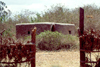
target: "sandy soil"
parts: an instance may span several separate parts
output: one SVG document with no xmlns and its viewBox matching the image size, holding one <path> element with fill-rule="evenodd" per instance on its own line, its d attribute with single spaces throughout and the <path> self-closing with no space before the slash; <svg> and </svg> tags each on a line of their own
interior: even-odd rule
<svg viewBox="0 0 100 67">
<path fill-rule="evenodd" d="M 74 50 L 72 51 L 60 51 L 56 52 L 52 51 L 40 51 L 36 52 L 36 67 L 79 67 L 80 63 L 79 64 L 80 58 L 79 52 L 77 49 L 76 51 Z"/>
</svg>

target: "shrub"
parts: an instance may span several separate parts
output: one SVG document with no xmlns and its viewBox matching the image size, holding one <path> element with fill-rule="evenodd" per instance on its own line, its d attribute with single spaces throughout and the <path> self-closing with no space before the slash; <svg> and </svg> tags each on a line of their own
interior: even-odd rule
<svg viewBox="0 0 100 67">
<path fill-rule="evenodd" d="M 67 48 L 66 49 L 73 47 L 72 46 L 77 44 L 78 42 L 78 37 L 70 35 L 63 35 L 63 34 L 56 31 L 57 32 L 45 31 L 43 32 L 42 32 L 38 35 L 37 36 L 37 41 L 36 39 L 37 46 L 39 49 L 44 50 L 58 50 L 63 48 Z"/>
<path fill-rule="evenodd" d="M 6 36 L 12 37 L 13 36 L 13 32 L 11 32 L 11 29 L 8 29 L 3 32 L 3 36 L 8 37 Z"/>
</svg>

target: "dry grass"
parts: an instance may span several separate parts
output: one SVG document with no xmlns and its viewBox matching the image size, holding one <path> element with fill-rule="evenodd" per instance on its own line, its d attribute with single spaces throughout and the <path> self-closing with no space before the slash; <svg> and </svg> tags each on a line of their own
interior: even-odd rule
<svg viewBox="0 0 100 67">
<path fill-rule="evenodd" d="M 78 50 L 66 51 L 63 50 L 62 52 L 62 50 L 57 52 L 53 51 L 49 52 L 51 51 L 38 51 L 36 54 L 36 67 L 79 67 L 80 63 L 79 64 L 80 59 L 79 61 L 80 57 L 79 52 Z"/>
<path fill-rule="evenodd" d="M 58 51 L 37 51 L 36 54 L 36 67 L 79 67 L 80 63 L 79 64 L 80 59 L 79 61 L 80 57 L 79 52 L 78 50 L 67 51 L 69 50 L 62 50 Z M 20 65 L 19 63 L 17 67 L 30 67 L 32 67 L 27 63 L 22 63 L 21 66 Z"/>
</svg>

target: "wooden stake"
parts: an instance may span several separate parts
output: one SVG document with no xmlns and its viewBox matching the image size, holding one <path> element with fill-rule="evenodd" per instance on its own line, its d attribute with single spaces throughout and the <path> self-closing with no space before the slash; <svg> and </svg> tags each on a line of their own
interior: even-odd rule
<svg viewBox="0 0 100 67">
<path fill-rule="evenodd" d="M 35 61 L 36 57 L 35 59 L 36 48 L 36 44 L 35 46 L 36 42 L 36 27 L 34 27 L 33 31 L 32 29 L 31 39 L 32 45 L 31 49 L 33 52 L 32 57 L 34 57 L 33 61 L 32 59 L 31 62 L 31 67 L 35 67 Z"/>
<path fill-rule="evenodd" d="M 38 28 L 34 27 L 34 29 L 32 31 L 31 38 L 31 42 L 34 43 L 35 43 L 36 39 L 35 41 L 36 37 L 36 29 Z"/>
<path fill-rule="evenodd" d="M 84 31 L 84 9 L 80 8 L 80 18 L 79 22 L 80 20 L 79 29 L 80 27 L 79 31 L 79 35 L 82 36 Z M 80 67 L 83 67 L 85 63 L 81 63 L 84 61 L 85 61 L 85 52 L 80 50 Z M 82 49 L 84 44 L 83 43 L 82 38 L 80 38 L 80 49 Z"/>
</svg>

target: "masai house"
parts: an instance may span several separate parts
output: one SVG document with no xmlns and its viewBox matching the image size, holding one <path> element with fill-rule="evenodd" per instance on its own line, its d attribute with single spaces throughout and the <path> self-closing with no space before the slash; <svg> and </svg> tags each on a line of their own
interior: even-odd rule
<svg viewBox="0 0 100 67">
<path fill-rule="evenodd" d="M 16 37 L 18 38 L 29 35 L 31 34 L 31 30 L 35 27 L 37 27 L 37 29 L 36 34 L 40 34 L 40 33 L 48 30 L 51 31 L 57 31 L 64 34 L 70 34 L 75 35 L 75 33 L 76 29 L 74 24 L 61 23 L 49 22 L 37 22 L 35 23 L 24 23 L 16 24 Z"/>
</svg>

